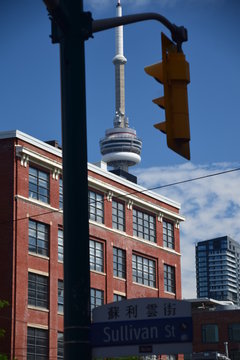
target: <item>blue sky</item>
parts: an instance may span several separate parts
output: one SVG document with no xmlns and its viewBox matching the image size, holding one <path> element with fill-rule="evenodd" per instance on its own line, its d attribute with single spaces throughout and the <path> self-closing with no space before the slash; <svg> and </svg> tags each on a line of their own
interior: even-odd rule
<svg viewBox="0 0 240 360">
<path fill-rule="evenodd" d="M 126 67 L 126 114 L 129 118 L 130 126 L 135 128 L 143 142 L 142 163 L 133 169 L 144 186 L 151 187 L 234 168 L 239 167 L 239 138 L 240 128 L 239 109 L 240 59 L 239 24 L 240 4 L 239 0 L 122 0 L 123 14 L 129 14 L 141 12 L 158 12 L 177 25 L 184 25 L 188 30 L 189 41 L 183 44 L 183 50 L 190 64 L 189 107 L 191 134 L 191 163 L 185 160 L 167 148 L 165 136 L 154 128 L 153 124 L 164 120 L 164 113 L 151 100 L 162 95 L 162 86 L 145 74 L 143 67 L 161 61 L 161 31 L 170 36 L 168 30 L 154 20 L 124 27 L 124 52 L 128 61 Z M 0 131 L 18 129 L 42 140 L 61 139 L 59 46 L 50 43 L 50 24 L 44 4 L 41 0 L 11 0 L 1 0 L 0 5 L 0 117 L 1 121 Z M 236 172 L 157 191 L 182 203 L 181 213 L 187 218 L 181 229 L 183 276 L 183 293 L 186 298 L 195 296 L 194 247 L 195 242 L 216 236 L 228 234 L 238 241 L 240 226 L 239 187 L 240 175 Z M 90 162 L 100 161 L 99 141 L 104 135 L 105 129 L 112 127 L 115 107 L 113 55 L 115 51 L 115 35 L 113 29 L 96 34 L 86 42 L 87 123 L 88 131 L 88 158 Z M 94 19 L 115 16 L 116 0 L 85 0 L 84 5 L 85 10 L 91 11 Z"/>
</svg>

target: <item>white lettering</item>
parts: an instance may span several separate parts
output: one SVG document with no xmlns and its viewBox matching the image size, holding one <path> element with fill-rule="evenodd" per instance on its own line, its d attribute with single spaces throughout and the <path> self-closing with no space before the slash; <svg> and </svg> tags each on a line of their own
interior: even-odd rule
<svg viewBox="0 0 240 360">
<path fill-rule="evenodd" d="M 118 342 L 119 340 L 119 329 L 116 329 L 116 331 L 113 330 L 111 331 L 112 339 L 113 342 Z"/>
<path fill-rule="evenodd" d="M 173 325 L 166 325 L 164 328 L 164 329 L 166 333 L 166 338 L 170 338 L 175 337 L 175 329 Z"/>
<path fill-rule="evenodd" d="M 155 325 L 154 327 L 151 327 L 150 330 L 150 337 L 151 339 L 156 338 L 157 340 L 158 336 L 158 329 Z"/>
<path fill-rule="evenodd" d="M 124 340 L 128 341 L 128 328 L 126 324 L 124 328 L 125 328 L 125 339 Z"/>
<path fill-rule="evenodd" d="M 137 340 L 139 340 L 141 332 L 142 329 L 140 328 L 138 329 L 134 328 L 133 330 L 134 334 L 134 338 Z"/>
<path fill-rule="evenodd" d="M 110 327 L 104 327 L 104 335 L 108 336 L 107 337 L 107 339 L 104 339 L 104 342 L 110 342 L 111 338 L 110 334 L 108 332 L 110 329 Z"/>
<path fill-rule="evenodd" d="M 141 333 L 142 331 L 141 335 L 141 339 L 145 340 L 143 339 L 149 339 L 149 329 L 145 327 L 145 328 L 140 329 L 142 330 Z"/>
<path fill-rule="evenodd" d="M 103 328 L 104 338 L 104 343 L 116 342 L 126 342 L 136 340 L 158 339 L 158 328 L 155 326 L 149 327 L 134 327 L 131 325 L 123 325 L 116 329 L 112 329 L 112 328 L 107 326 Z M 170 325 L 166 325 L 164 329 L 166 333 L 167 338 L 175 336 L 174 331 L 174 327 Z"/>
</svg>

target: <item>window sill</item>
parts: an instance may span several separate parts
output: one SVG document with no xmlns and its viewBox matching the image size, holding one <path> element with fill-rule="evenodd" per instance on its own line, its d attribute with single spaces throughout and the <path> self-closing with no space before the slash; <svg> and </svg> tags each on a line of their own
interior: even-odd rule
<svg viewBox="0 0 240 360">
<path fill-rule="evenodd" d="M 58 212 L 62 214 L 64 210 L 56 208 L 52 207 L 49 203 L 42 202 L 42 201 L 31 198 L 25 197 L 21 195 L 16 195 L 15 198 L 16 199 L 18 200 L 19 199 L 35 205 L 36 205 L 52 210 L 54 212 Z"/>
<path fill-rule="evenodd" d="M 138 285 L 146 288 L 149 289 L 153 290 L 158 291 L 158 288 L 153 287 L 139 283 L 135 282 L 133 282 L 134 285 Z"/>
<path fill-rule="evenodd" d="M 51 259 L 47 256 L 42 255 L 40 254 L 34 253 L 29 251 L 28 254 L 35 257 L 41 258 L 47 260 Z"/>
<path fill-rule="evenodd" d="M 102 272 L 96 270 L 90 269 L 90 271 L 99 275 L 106 276 L 106 273 Z"/>
<path fill-rule="evenodd" d="M 32 305 L 28 305 L 28 309 L 39 311 L 40 311 L 44 312 L 49 313 L 49 309 L 47 309 L 40 307 Z"/>
<path fill-rule="evenodd" d="M 174 292 L 172 292 L 164 290 L 164 293 L 174 296 L 176 296 L 176 293 Z"/>
<path fill-rule="evenodd" d="M 115 276 L 113 276 L 114 279 L 126 282 L 126 279 L 124 278 L 119 277 Z"/>
<path fill-rule="evenodd" d="M 112 226 L 111 229 L 114 231 L 119 233 L 123 235 L 126 235 L 126 230 L 121 230 Z"/>
</svg>

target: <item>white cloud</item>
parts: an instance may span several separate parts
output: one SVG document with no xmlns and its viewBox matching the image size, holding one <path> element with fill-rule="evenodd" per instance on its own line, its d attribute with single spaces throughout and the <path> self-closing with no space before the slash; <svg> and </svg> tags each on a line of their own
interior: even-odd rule
<svg viewBox="0 0 240 360">
<path fill-rule="evenodd" d="M 183 298 L 189 298 L 196 297 L 195 272 L 195 242 L 205 240 L 220 236 L 228 235 L 238 242 L 240 238 L 240 171 L 236 171 L 216 176 L 208 177 L 203 179 L 153 190 L 165 196 L 181 203 L 181 214 L 187 219 L 181 225 L 182 278 Z M 225 171 L 239 167 L 239 164 L 223 163 L 219 163 L 204 165 L 196 165 L 191 163 L 187 163 L 182 165 L 165 167 L 158 167 L 143 169 L 139 169 L 134 173 L 138 176 L 138 183 L 148 188 L 152 188 L 178 182 L 184 180 L 191 179 Z"/>
</svg>

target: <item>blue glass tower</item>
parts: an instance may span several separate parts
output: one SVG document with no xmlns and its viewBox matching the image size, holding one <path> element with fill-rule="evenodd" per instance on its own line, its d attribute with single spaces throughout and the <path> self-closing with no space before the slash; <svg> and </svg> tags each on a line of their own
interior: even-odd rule
<svg viewBox="0 0 240 360">
<path fill-rule="evenodd" d="M 199 242 L 196 245 L 196 269 L 197 291 L 197 297 L 199 298 L 206 297 L 218 300 L 231 301 L 235 304 L 240 305 L 240 244 L 228 236 L 221 237 Z"/>
</svg>

